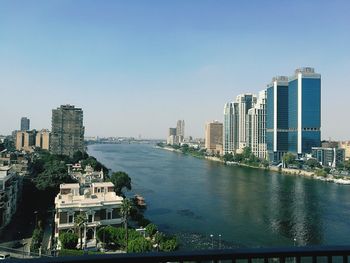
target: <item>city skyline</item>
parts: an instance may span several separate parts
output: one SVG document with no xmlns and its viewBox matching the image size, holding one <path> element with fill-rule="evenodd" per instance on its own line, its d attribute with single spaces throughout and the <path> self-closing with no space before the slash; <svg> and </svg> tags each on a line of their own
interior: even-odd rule
<svg viewBox="0 0 350 263">
<path fill-rule="evenodd" d="M 345 109 L 350 95 L 346 78 L 350 65 L 348 48 L 350 44 L 350 20 L 348 16 L 350 5 L 347 1 L 321 2 L 317 1 L 267 2 L 252 1 L 238 5 L 230 1 L 180 1 L 165 4 L 161 1 L 105 2 L 99 5 L 91 1 L 21 3 L 4 1 L 0 13 L 0 31 L 4 37 L 0 47 L 0 89 L 7 99 L 0 104 L 0 134 L 10 134 L 14 130 L 18 130 L 20 118 L 26 115 L 31 121 L 31 127 L 40 130 L 51 126 L 51 109 L 63 104 L 71 104 L 84 109 L 84 124 L 87 136 L 128 136 L 148 138 L 165 138 L 164 131 L 177 120 L 182 119 L 186 121 L 186 136 L 204 137 L 204 124 L 210 120 L 222 120 L 222 106 L 224 102 L 233 101 L 236 95 L 249 91 L 256 94 L 270 82 L 271 77 L 305 66 L 315 67 L 322 76 L 322 106 L 321 115 L 322 139 L 349 140 L 349 124 L 338 120 L 348 118 Z"/>
</svg>

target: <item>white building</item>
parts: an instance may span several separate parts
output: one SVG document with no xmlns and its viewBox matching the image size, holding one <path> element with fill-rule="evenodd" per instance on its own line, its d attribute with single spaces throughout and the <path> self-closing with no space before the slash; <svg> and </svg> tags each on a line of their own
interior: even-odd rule
<svg viewBox="0 0 350 263">
<path fill-rule="evenodd" d="M 92 183 L 89 188 L 82 189 L 78 183 L 72 184 L 61 184 L 59 193 L 55 199 L 55 207 L 56 211 L 55 222 L 55 237 L 58 238 L 60 234 L 67 231 L 74 232 L 78 231 L 75 226 L 75 217 L 79 214 L 85 214 L 87 219 L 83 233 L 83 242 L 84 246 L 96 246 L 96 231 L 98 227 L 108 225 L 119 226 L 124 222 L 120 213 L 120 209 L 123 199 L 122 197 L 115 195 L 113 182 L 99 182 L 97 183 Z"/>
<path fill-rule="evenodd" d="M 224 154 L 229 153 L 234 154 L 239 145 L 238 140 L 238 103 L 230 102 L 232 103 L 226 103 L 224 107 L 224 112 L 223 133 L 223 152 Z"/>
<path fill-rule="evenodd" d="M 262 90 L 259 94 L 257 101 L 253 108 L 248 110 L 247 123 L 247 146 L 251 148 L 252 153 L 259 158 L 266 159 L 267 155 L 266 134 L 266 90 Z"/>
</svg>

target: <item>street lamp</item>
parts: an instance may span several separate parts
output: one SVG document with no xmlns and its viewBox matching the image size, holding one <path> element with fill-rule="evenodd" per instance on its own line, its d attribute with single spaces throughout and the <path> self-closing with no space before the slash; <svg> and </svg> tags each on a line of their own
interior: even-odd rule
<svg viewBox="0 0 350 263">
<path fill-rule="evenodd" d="M 296 240 L 297 242 L 296 238 L 293 239 L 294 243 L 294 246 L 296 246 Z"/>
<path fill-rule="evenodd" d="M 219 234 L 219 249 L 221 249 L 221 234 Z"/>
<path fill-rule="evenodd" d="M 214 247 L 213 234 L 210 234 L 211 239 L 212 243 L 212 250 Z"/>
</svg>

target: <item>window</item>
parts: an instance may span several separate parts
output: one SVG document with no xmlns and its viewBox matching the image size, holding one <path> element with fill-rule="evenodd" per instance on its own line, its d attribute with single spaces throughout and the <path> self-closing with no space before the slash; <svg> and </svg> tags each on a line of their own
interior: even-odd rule
<svg viewBox="0 0 350 263">
<path fill-rule="evenodd" d="M 89 223 L 93 222 L 93 216 L 94 215 L 90 214 L 88 216 L 88 222 L 91 222 Z"/>
<path fill-rule="evenodd" d="M 107 219 L 112 219 L 112 211 L 107 211 Z"/>
<path fill-rule="evenodd" d="M 73 223 L 74 219 L 74 218 L 73 214 L 69 214 L 68 217 L 68 223 Z"/>
</svg>

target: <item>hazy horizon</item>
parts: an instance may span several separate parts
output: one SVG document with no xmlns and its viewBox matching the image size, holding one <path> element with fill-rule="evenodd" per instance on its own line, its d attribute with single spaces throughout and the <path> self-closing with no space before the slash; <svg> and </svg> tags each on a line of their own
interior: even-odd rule
<svg viewBox="0 0 350 263">
<path fill-rule="evenodd" d="M 350 140 L 350 125 L 346 111 L 350 93 L 347 75 L 350 71 L 350 1 L 242 1 L 220 0 L 136 1 L 64 1 L 2 1 L 0 11 L 0 93 L 2 99 L 0 105 L 0 134 L 5 135 L 20 128 L 20 117 L 29 117 L 31 129 L 51 128 L 51 111 L 63 104 L 71 104 L 84 110 L 85 136 L 129 136 L 147 138 L 166 138 L 169 127 L 175 127 L 178 119 L 185 120 L 185 136 L 204 137 L 204 123 L 211 120 L 223 121 L 223 105 L 242 93 L 258 93 L 277 75 L 293 75 L 295 68 L 307 66 L 312 67 L 322 76 L 322 139 Z"/>
</svg>

